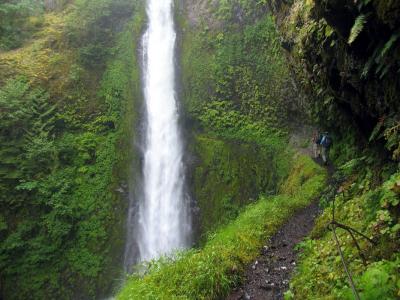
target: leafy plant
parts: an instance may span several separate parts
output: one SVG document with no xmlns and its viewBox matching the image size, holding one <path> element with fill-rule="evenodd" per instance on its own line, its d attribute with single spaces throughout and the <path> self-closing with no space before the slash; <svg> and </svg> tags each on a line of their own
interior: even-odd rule
<svg viewBox="0 0 400 300">
<path fill-rule="evenodd" d="M 360 297 L 364 300 L 370 300 L 381 299 L 394 300 L 398 298 L 397 289 L 398 280 L 400 280 L 399 274 L 400 270 L 399 267 L 400 259 L 398 256 L 395 260 L 391 261 L 386 261 L 384 260 L 373 264 L 369 266 L 367 270 L 361 276 L 356 279 L 357 284 L 361 287 Z M 353 297 L 352 292 L 348 289 L 343 292 L 343 296 L 347 299 L 351 300 Z"/>
<path fill-rule="evenodd" d="M 380 182 L 374 182 L 374 178 L 378 177 L 381 172 L 373 168 L 367 156 L 347 162 L 341 169 L 346 175 L 339 192 L 335 195 L 335 219 L 365 234 L 376 242 L 374 245 L 360 238 L 359 243 L 362 252 L 367 259 L 367 265 L 364 266 L 357 250 L 348 233 L 339 229 L 337 232 L 348 267 L 353 275 L 357 289 L 360 293 L 361 299 L 396 299 L 398 290 L 397 286 L 398 274 L 399 221 L 397 212 L 399 204 L 398 172 Z M 353 299 L 353 294 L 349 287 L 336 248 L 332 246 L 334 236 L 325 226 L 330 222 L 333 208 L 331 203 L 317 221 L 311 238 L 302 243 L 302 252 L 297 271 L 291 283 L 291 288 L 294 298 L 321 299 L 330 297 L 334 299 Z"/>
<path fill-rule="evenodd" d="M 367 21 L 368 16 L 363 14 L 361 14 L 355 19 L 354 24 L 351 29 L 350 34 L 348 40 L 348 44 L 352 44 L 357 38 L 364 28 L 365 24 Z"/>
</svg>

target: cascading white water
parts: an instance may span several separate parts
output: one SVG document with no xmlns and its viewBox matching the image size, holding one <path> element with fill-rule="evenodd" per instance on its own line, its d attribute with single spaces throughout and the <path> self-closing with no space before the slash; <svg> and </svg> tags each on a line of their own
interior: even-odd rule
<svg viewBox="0 0 400 300">
<path fill-rule="evenodd" d="M 143 170 L 144 182 L 143 192 L 145 196 L 139 206 L 139 232 L 137 239 L 140 255 L 140 260 L 148 260 L 170 252 L 176 249 L 185 247 L 190 226 L 186 202 L 184 198 L 183 185 L 184 179 L 182 157 L 183 148 L 178 125 L 178 115 L 175 88 L 174 51 L 176 35 L 173 21 L 171 0 L 149 0 L 147 10 L 149 22 L 147 30 L 143 36 L 144 82 L 144 93 L 147 117 L 146 139 Z"/>
</svg>

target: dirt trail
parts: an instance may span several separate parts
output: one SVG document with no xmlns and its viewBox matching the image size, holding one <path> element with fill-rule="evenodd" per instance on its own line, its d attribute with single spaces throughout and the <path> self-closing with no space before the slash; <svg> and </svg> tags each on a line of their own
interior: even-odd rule
<svg viewBox="0 0 400 300">
<path fill-rule="evenodd" d="M 314 222 L 320 211 L 317 200 L 302 210 L 296 212 L 294 216 L 289 219 L 271 239 L 266 241 L 260 255 L 247 269 L 245 273 L 243 285 L 235 289 L 226 299 L 229 300 L 249 299 L 253 300 L 267 300 L 271 299 L 276 300 L 284 299 L 284 293 L 288 290 L 290 278 L 296 265 L 298 252 L 295 250 L 295 246 L 305 238 L 310 232 L 314 225 Z M 332 165 L 327 165 L 329 179 L 332 175 L 334 170 Z M 314 159 L 316 163 L 322 164 L 322 159 Z M 306 154 L 311 155 L 311 150 L 305 149 Z M 327 183 L 330 184 L 330 178 Z"/>
<path fill-rule="evenodd" d="M 259 257 L 248 268 L 245 274 L 245 281 L 243 285 L 232 292 L 227 298 L 227 300 L 251 299 L 283 299 L 283 294 L 288 289 L 289 279 L 296 264 L 297 254 L 294 248 L 313 228 L 315 218 L 319 212 L 318 203 L 316 201 L 304 209 L 298 212 L 269 240 L 263 248 Z"/>
</svg>

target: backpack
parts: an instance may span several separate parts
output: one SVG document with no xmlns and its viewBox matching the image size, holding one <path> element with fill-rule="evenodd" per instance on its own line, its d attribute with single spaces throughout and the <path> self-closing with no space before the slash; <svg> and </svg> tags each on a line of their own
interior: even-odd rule
<svg viewBox="0 0 400 300">
<path fill-rule="evenodd" d="M 321 133 L 320 135 L 318 135 L 316 142 L 318 145 L 321 144 L 321 143 L 323 136 Z"/>
<path fill-rule="evenodd" d="M 332 139 L 327 135 L 326 135 L 322 138 L 321 143 L 321 145 L 327 148 L 329 148 L 330 147 L 332 143 Z"/>
</svg>

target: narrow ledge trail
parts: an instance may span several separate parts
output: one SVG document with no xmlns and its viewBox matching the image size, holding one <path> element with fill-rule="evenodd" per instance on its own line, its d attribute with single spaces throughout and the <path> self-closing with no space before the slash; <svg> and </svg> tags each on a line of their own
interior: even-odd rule
<svg viewBox="0 0 400 300">
<path fill-rule="evenodd" d="M 233 290 L 226 300 L 279 300 L 284 299 L 284 294 L 289 288 L 290 279 L 296 266 L 298 255 L 298 251 L 295 250 L 295 246 L 303 240 L 312 230 L 316 218 L 320 213 L 319 198 L 305 208 L 296 212 L 278 231 L 274 236 L 265 242 L 265 246 L 261 250 L 260 256 L 247 268 L 244 277 L 244 281 L 242 285 Z M 327 184 L 330 184 L 333 169 L 332 165 L 327 167 L 328 175 L 328 179 Z M 320 159 L 314 159 L 316 163 L 321 164 Z"/>
<path fill-rule="evenodd" d="M 313 227 L 315 219 L 319 212 L 318 202 L 313 203 L 295 214 L 266 244 L 263 248 L 261 254 L 246 271 L 244 284 L 232 292 L 227 298 L 227 300 L 252 299 L 256 300 L 261 299 L 283 299 L 284 292 L 288 290 L 290 277 L 295 267 L 297 259 L 297 253 L 295 249 L 296 244 L 302 241 L 305 236 L 307 236 Z"/>
</svg>

